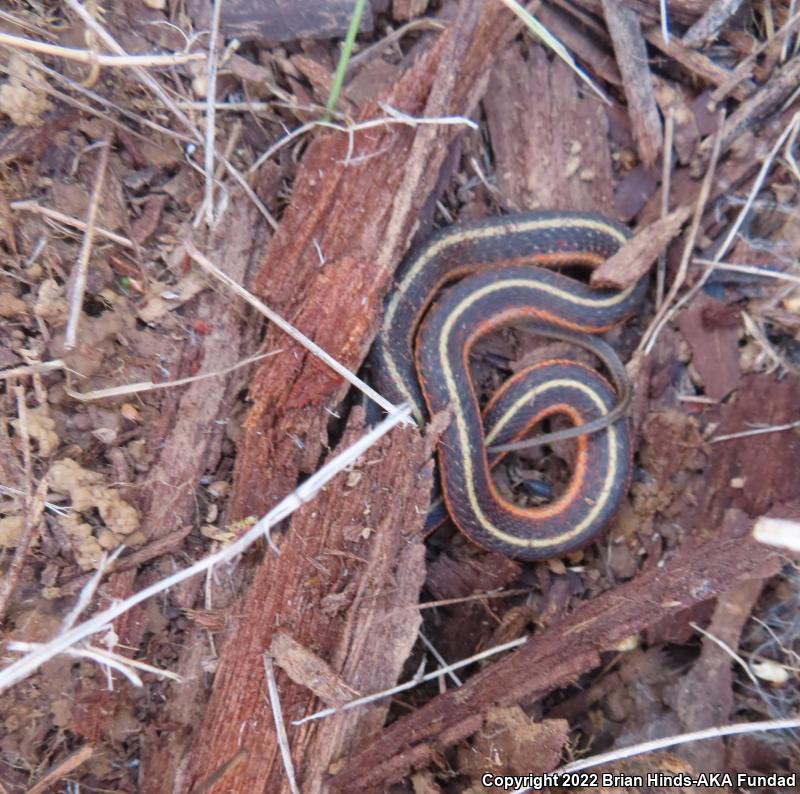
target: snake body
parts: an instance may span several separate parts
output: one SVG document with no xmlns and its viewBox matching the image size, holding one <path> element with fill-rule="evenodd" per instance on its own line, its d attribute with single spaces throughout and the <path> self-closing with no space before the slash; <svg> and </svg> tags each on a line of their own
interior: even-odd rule
<svg viewBox="0 0 800 794">
<path fill-rule="evenodd" d="M 388 399 L 411 402 L 418 420 L 450 407 L 454 417 L 440 438 L 438 454 L 442 488 L 447 509 L 459 529 L 480 546 L 530 561 L 557 557 L 589 543 L 616 512 L 629 484 L 631 463 L 629 431 L 621 410 L 626 400 L 624 368 L 611 347 L 593 336 L 623 321 L 635 310 L 646 288 L 645 278 L 625 290 L 598 290 L 548 269 L 563 265 L 596 266 L 621 248 L 630 235 L 627 229 L 600 216 L 572 211 L 512 215 L 459 225 L 441 231 L 409 255 L 399 271 L 397 287 L 389 297 L 372 358 L 379 388 Z M 546 436 L 544 440 L 577 436 L 575 464 L 570 482 L 560 499 L 543 507 L 522 508 L 502 498 L 491 479 L 490 468 L 498 460 L 497 449 L 518 440 L 542 419 L 555 414 L 565 415 L 575 427 Z M 570 340 L 596 353 L 611 371 L 617 391 L 595 371 L 571 361 L 550 361 L 523 370 L 503 385 L 482 414 L 469 373 L 469 352 L 480 338 L 504 326 L 522 322 L 546 336 Z"/>
</svg>

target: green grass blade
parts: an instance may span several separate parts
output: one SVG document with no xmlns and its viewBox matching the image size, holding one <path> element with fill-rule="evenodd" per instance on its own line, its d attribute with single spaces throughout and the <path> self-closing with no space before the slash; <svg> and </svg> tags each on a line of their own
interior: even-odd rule
<svg viewBox="0 0 800 794">
<path fill-rule="evenodd" d="M 352 54 L 353 46 L 360 24 L 366 0 L 356 0 L 353 12 L 342 48 L 326 106 L 325 121 L 329 121 L 339 97 L 343 83 L 348 63 Z"/>
</svg>

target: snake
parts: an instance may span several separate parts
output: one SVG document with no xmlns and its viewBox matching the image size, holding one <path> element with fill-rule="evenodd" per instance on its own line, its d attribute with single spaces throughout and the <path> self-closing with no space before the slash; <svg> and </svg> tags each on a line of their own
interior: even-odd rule
<svg viewBox="0 0 800 794">
<path fill-rule="evenodd" d="M 376 383 L 387 400 L 410 403 L 419 423 L 446 410 L 453 416 L 439 438 L 437 453 L 442 494 L 446 508 L 457 528 L 478 546 L 521 560 L 536 561 L 564 556 L 592 541 L 616 514 L 630 484 L 633 446 L 625 413 L 631 392 L 624 368 L 615 350 L 597 335 L 627 320 L 637 309 L 647 288 L 647 276 L 624 289 L 593 288 L 554 269 L 574 265 L 595 268 L 615 253 L 631 238 L 628 228 L 594 213 L 552 211 L 510 214 L 459 224 L 440 230 L 410 252 L 399 269 L 394 290 L 388 295 L 371 359 Z M 598 356 L 610 374 L 613 385 L 595 370 L 571 360 L 553 359 L 522 369 L 502 385 L 482 410 L 470 376 L 469 359 L 475 344 L 489 333 L 521 323 L 539 335 L 575 343 Z M 538 443 L 552 443 L 567 438 L 576 438 L 571 477 L 562 495 L 547 505 L 525 508 L 501 496 L 490 471 L 509 450 Z M 572 427 L 521 441 L 539 422 L 556 414 L 566 417 Z"/>
</svg>

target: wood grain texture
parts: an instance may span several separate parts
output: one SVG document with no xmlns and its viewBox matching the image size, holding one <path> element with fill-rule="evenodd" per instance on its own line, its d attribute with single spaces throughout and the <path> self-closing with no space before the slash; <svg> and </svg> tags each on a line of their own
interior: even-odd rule
<svg viewBox="0 0 800 794">
<path fill-rule="evenodd" d="M 497 185 L 509 207 L 519 211 L 541 209 L 565 209 L 591 211 L 610 206 L 612 201 L 611 156 L 608 137 L 608 121 L 603 104 L 560 59 L 550 59 L 543 48 L 516 42 L 501 54 L 492 75 L 484 104 L 496 166 Z"/>
<path fill-rule="evenodd" d="M 327 134 L 310 142 L 296 179 L 291 199 L 253 285 L 257 295 L 354 371 L 361 364 L 373 337 L 393 271 L 408 246 L 420 208 L 437 181 L 438 170 L 459 127 L 423 125 L 415 127 L 394 124 L 357 132 Z M 320 577 L 319 566 L 338 568 L 352 551 L 343 528 L 351 526 L 347 503 L 329 498 L 335 484 L 299 518 L 293 518 L 281 546 L 281 557 L 259 566 L 237 610 L 242 620 L 226 634 L 208 708 L 175 791 L 185 791 L 208 778 L 243 746 L 249 751 L 210 791 L 280 792 L 286 781 L 277 755 L 271 716 L 264 696 L 261 652 L 269 646 L 273 632 L 281 628 L 326 660 L 352 687 L 369 689 L 391 683 L 399 673 L 407 641 L 384 643 L 366 611 L 345 609 L 343 622 L 314 607 L 327 595 L 336 596 L 347 584 L 326 574 L 323 585 L 306 586 Z M 240 440 L 229 519 L 262 514 L 294 487 L 299 476 L 316 468 L 326 445 L 330 415 L 348 390 L 339 377 L 275 329 L 267 329 L 266 347 L 285 351 L 264 363 L 250 385 L 253 404 Z M 485 88 L 489 69 L 502 40 L 518 28 L 513 16 L 498 3 L 465 2 L 457 19 L 380 99 L 403 113 L 422 117 L 471 113 Z M 379 465 L 364 472 L 364 478 L 384 483 L 390 491 L 373 514 L 383 536 L 394 536 L 417 519 L 410 490 L 421 465 L 421 452 L 407 440 Z M 382 723 L 381 708 L 373 714 L 353 713 L 318 740 L 312 726 L 290 733 L 290 741 L 301 773 L 304 791 L 315 791 L 330 753 L 345 753 L 353 742 Z M 381 551 L 381 575 L 367 592 L 404 592 L 422 562 L 401 544 Z M 278 676 L 285 714 L 290 720 L 312 707 L 310 694 Z M 385 115 L 375 103 L 361 110 L 361 120 Z M 372 558 L 374 540 L 363 542 L 359 556 Z M 368 579 L 356 578 L 352 586 L 359 595 Z M 348 562 L 360 576 L 364 560 Z M 385 648 L 386 660 L 378 658 L 377 650 Z M 405 614 L 403 626 L 415 625 Z"/>
<path fill-rule="evenodd" d="M 177 790 L 193 790 L 243 748 L 246 755 L 208 791 L 284 792 L 286 781 L 274 737 L 273 720 L 266 695 L 262 656 L 276 633 L 285 633 L 325 660 L 346 685 L 359 692 L 379 690 L 394 683 L 416 638 L 420 620 L 417 603 L 424 576 L 424 549 L 420 529 L 431 486 L 430 470 L 423 468 L 422 442 L 416 430 L 398 428 L 370 450 L 348 475 L 340 474 L 317 498 L 295 514 L 285 533 L 275 531 L 280 557 L 268 551 L 242 604 L 231 621 L 215 675 L 212 697 L 192 750 L 189 767 L 175 786 Z M 382 725 L 388 703 L 294 728 L 288 723 L 324 706 L 308 688 L 296 684 L 278 668 L 277 681 L 296 771 L 304 792 L 317 792 L 332 760 Z M 362 410 L 356 409 L 340 446 L 348 445 L 365 432 Z"/>
</svg>

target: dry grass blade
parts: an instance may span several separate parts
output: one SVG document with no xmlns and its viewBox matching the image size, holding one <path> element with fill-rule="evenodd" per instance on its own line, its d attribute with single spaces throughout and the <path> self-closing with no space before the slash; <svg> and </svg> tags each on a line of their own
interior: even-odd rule
<svg viewBox="0 0 800 794">
<path fill-rule="evenodd" d="M 778 153 L 800 126 L 800 111 L 791 118 L 771 149 L 754 181 L 746 201 L 716 254 L 713 261 L 718 262 L 726 255 L 749 213 L 772 165 Z M 653 347 L 660 331 L 669 319 L 695 296 L 703 287 L 716 268 L 709 267 L 687 293 L 669 309 L 669 303 L 676 295 L 685 278 L 685 271 L 682 260 L 680 270 L 673 286 L 678 289 L 672 290 L 646 332 L 639 347 L 648 355 Z M 721 125 L 715 137 L 714 149 L 707 174 L 711 172 L 711 163 L 715 162 L 714 152 L 718 149 L 724 127 Z M 700 195 L 705 203 L 708 191 L 704 191 L 706 184 L 705 179 Z M 684 252 L 687 262 L 694 244 L 690 248 L 687 240 L 687 247 Z M 680 284 L 677 277 L 681 275 Z"/>
<path fill-rule="evenodd" d="M 281 757 L 291 794 L 299 794 L 299 789 L 297 785 L 293 764 L 279 697 L 272 658 L 266 651 L 263 655 L 263 659 L 270 704 L 277 734 Z"/>
<path fill-rule="evenodd" d="M 79 321 L 81 316 L 89 262 L 95 231 L 95 224 L 109 156 L 110 138 L 100 142 L 100 153 L 96 169 L 94 183 L 90 199 L 82 245 L 77 264 L 70 301 L 70 308 L 64 345 L 68 349 L 75 348 Z"/>
<path fill-rule="evenodd" d="M 740 666 L 757 688 L 759 685 L 758 680 L 753 673 L 746 661 L 739 656 L 729 645 L 691 620 L 689 624 L 693 629 L 708 639 L 720 648 Z"/>
<path fill-rule="evenodd" d="M 736 439 L 778 432 L 785 432 L 800 427 L 800 420 L 794 422 L 777 425 L 755 428 L 744 431 L 716 436 L 709 439 L 709 443 L 713 444 Z"/>
<path fill-rule="evenodd" d="M 518 647 L 528 642 L 528 635 L 516 639 L 493 647 L 449 665 L 443 666 L 429 673 L 421 675 L 421 671 L 411 680 L 392 688 L 353 700 L 338 708 L 333 707 L 325 709 L 298 720 L 293 721 L 293 725 L 297 726 L 327 717 L 339 712 L 359 707 L 414 688 L 428 681 L 434 680 L 454 671 L 470 665 L 476 662 Z"/>
<path fill-rule="evenodd" d="M 59 57 L 94 66 L 124 68 L 134 66 L 165 67 L 174 66 L 205 59 L 205 55 L 198 53 L 135 55 L 109 55 L 99 54 L 90 50 L 81 50 L 60 46 L 0 32 L 0 44 L 9 47 Z"/>
<path fill-rule="evenodd" d="M 660 15 L 661 31 L 663 38 L 666 43 L 669 43 L 670 39 L 669 21 L 667 5 L 667 0 L 659 0 L 659 9 Z"/>
<path fill-rule="evenodd" d="M 275 355 L 283 351 L 279 350 L 253 355 L 229 367 L 180 379 L 155 383 L 151 381 L 147 381 L 85 392 L 78 392 L 69 387 L 69 379 L 65 389 L 66 393 L 71 397 L 82 402 L 88 402 L 100 399 L 105 399 L 169 388 L 175 388 L 210 378 L 222 376 L 268 357 Z"/>
<path fill-rule="evenodd" d="M 414 117 L 398 113 L 388 106 L 384 106 L 387 116 L 346 125 L 328 121 L 315 121 L 304 124 L 288 133 L 266 149 L 247 170 L 248 175 L 255 173 L 261 166 L 281 149 L 302 135 L 318 127 L 347 133 L 350 138 L 350 150 L 352 150 L 353 136 L 356 132 L 394 124 L 406 125 L 413 127 L 425 124 L 436 125 L 464 125 L 474 130 L 479 130 L 478 125 L 470 119 L 460 116 L 432 117 Z"/>
<path fill-rule="evenodd" d="M 574 762 L 558 769 L 552 774 L 574 772 L 599 766 L 646 753 L 654 752 L 687 743 L 709 739 L 767 731 L 794 729 L 800 727 L 800 719 L 785 719 L 718 726 L 699 731 L 670 736 L 601 754 Z M 517 791 L 521 794 L 532 790 L 528 788 Z"/>
<path fill-rule="evenodd" d="M 724 271 L 768 278 L 774 280 L 800 284 L 800 276 L 778 270 L 774 270 L 764 266 L 750 265 L 735 263 L 719 262 L 698 257 L 694 257 L 692 261 L 696 264 L 706 267 Z"/>
<path fill-rule="evenodd" d="M 398 409 L 319 346 L 295 328 L 253 295 L 231 279 L 217 267 L 194 246 L 188 239 L 185 244 L 189 256 L 206 271 L 218 279 L 260 312 L 292 338 L 316 356 L 343 378 L 354 386 L 389 413 Z"/>
<path fill-rule="evenodd" d="M 88 227 L 86 222 L 52 209 L 40 205 L 34 200 L 21 200 L 10 203 L 11 209 L 17 211 L 25 211 L 39 214 L 54 221 L 85 231 Z M 99 237 L 103 237 L 126 248 L 135 249 L 135 244 L 129 239 L 101 227 L 94 226 L 94 234 Z"/>
<path fill-rule="evenodd" d="M 715 136 L 711 156 L 696 204 L 692 223 L 687 235 L 682 258 L 674 280 L 662 304 L 647 329 L 640 342 L 638 350 L 642 350 L 649 355 L 661 329 L 670 315 L 670 306 L 680 290 L 685 280 L 688 270 L 689 263 L 699 230 L 702 218 L 709 195 L 721 149 L 723 124 L 721 119 Z"/>
<path fill-rule="evenodd" d="M 206 112 L 205 146 L 204 157 L 205 183 L 205 218 L 208 226 L 213 225 L 214 215 L 214 175 L 216 90 L 217 68 L 218 64 L 217 45 L 222 4 L 223 0 L 214 0 L 212 10 L 212 23 L 209 38 L 209 47 L 207 69 Z"/>
<path fill-rule="evenodd" d="M 190 119 L 169 96 L 161 86 L 140 66 L 134 66 L 133 71 L 136 76 L 164 105 L 176 118 L 198 144 L 204 145 L 204 137 Z M 71 9 L 77 13 L 88 27 L 112 50 L 121 55 L 126 55 L 125 51 L 118 43 L 77 0 L 65 0 Z M 229 173 L 246 194 L 273 229 L 277 229 L 277 222 L 272 215 L 247 182 L 243 175 L 239 172 L 227 158 L 219 157 Z"/>
<path fill-rule="evenodd" d="M 555 38 L 530 12 L 514 0 L 501 0 L 512 12 L 520 18 L 533 35 L 565 62 L 569 67 L 595 94 L 607 104 L 611 103 L 607 96 L 575 62 L 572 56 L 562 43 Z"/>
<path fill-rule="evenodd" d="M 7 605 L 21 573 L 25 558 L 39 528 L 46 498 L 48 479 L 46 474 L 41 480 L 34 495 L 32 461 L 25 392 L 21 385 L 14 388 L 16 398 L 18 414 L 17 432 L 22 446 L 25 487 L 23 505 L 23 525 L 21 533 L 15 542 L 14 554 L 0 585 L 0 622 L 4 617 Z"/>
</svg>

